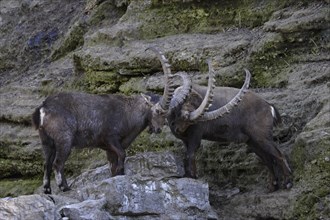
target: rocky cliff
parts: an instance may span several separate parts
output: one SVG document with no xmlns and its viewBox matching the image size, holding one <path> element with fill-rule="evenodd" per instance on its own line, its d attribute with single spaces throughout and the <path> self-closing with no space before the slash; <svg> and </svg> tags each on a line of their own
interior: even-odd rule
<svg viewBox="0 0 330 220">
<path fill-rule="evenodd" d="M 125 175 L 110 178 L 110 170 L 107 165 L 92 169 L 69 181 L 72 188 L 71 191 L 50 196 L 39 194 L 0 199 L 0 215 L 1 219 L 97 219 L 103 220 L 110 219 L 217 219 L 217 215 L 210 206 L 209 197 L 208 184 L 199 180 L 194 180 L 187 178 L 182 178 L 184 171 L 182 161 L 173 154 L 168 152 L 162 153 L 147 153 L 127 158 L 126 162 Z"/>
<path fill-rule="evenodd" d="M 329 1 L 323 1 L 220 1 L 170 0 L 166 1 L 150 0 L 94 0 L 82 1 L 72 0 L 63 2 L 34 0 L 30 1 L 2 0 L 0 4 L 0 142 L 0 192 L 3 197 L 33 193 L 36 188 L 42 184 L 42 154 L 37 133 L 31 128 L 30 115 L 46 96 L 60 90 L 80 90 L 93 93 L 122 93 L 129 94 L 147 91 L 162 92 L 161 67 L 154 54 L 144 51 L 147 47 L 156 46 L 164 52 L 172 65 L 172 71 L 186 71 L 196 83 L 206 84 L 206 58 L 212 58 L 216 64 L 217 86 L 240 86 L 243 80 L 243 68 L 248 68 L 252 74 L 251 88 L 278 108 L 283 118 L 283 125 L 276 129 L 274 136 L 280 148 L 287 156 L 294 171 L 294 188 L 268 194 L 266 183 L 268 173 L 264 165 L 243 145 L 232 144 L 225 146 L 205 141 L 198 153 L 198 177 L 209 184 L 210 203 L 220 219 L 330 219 L 330 81 L 330 56 Z M 140 152 L 172 150 L 179 156 L 184 152 L 181 144 L 166 130 L 160 136 L 141 134 L 128 151 L 131 155 Z M 104 152 L 97 150 L 76 150 L 70 157 L 66 167 L 68 175 L 76 176 L 85 171 L 106 164 Z M 98 200 L 98 205 L 107 204 Z"/>
</svg>

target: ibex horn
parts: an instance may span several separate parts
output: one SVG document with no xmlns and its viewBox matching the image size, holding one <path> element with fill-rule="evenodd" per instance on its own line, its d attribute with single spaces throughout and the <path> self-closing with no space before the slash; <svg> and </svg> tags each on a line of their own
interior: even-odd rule
<svg viewBox="0 0 330 220">
<path fill-rule="evenodd" d="M 248 90 L 251 76 L 251 73 L 246 69 L 244 69 L 246 74 L 245 82 L 244 83 L 242 87 L 232 100 L 229 101 L 226 105 L 219 108 L 210 112 L 205 112 L 202 116 L 198 118 L 198 121 L 202 121 L 213 120 L 223 116 L 228 113 L 237 105 L 239 101 L 241 101 L 244 95 L 247 91 Z"/>
<path fill-rule="evenodd" d="M 180 76 L 183 82 L 182 81 L 182 86 L 176 88 L 172 99 L 170 104 L 170 108 L 173 109 L 182 104 L 183 104 L 186 99 L 190 93 L 192 88 L 192 83 L 190 77 L 185 73 L 181 72 L 181 73 L 174 74 L 174 76 Z"/>
<path fill-rule="evenodd" d="M 173 96 L 175 87 L 174 88 L 173 82 L 171 82 L 174 76 L 171 73 L 170 65 L 169 62 L 163 53 L 154 47 L 150 47 L 145 50 L 152 50 L 157 56 L 161 63 L 165 77 L 165 83 L 163 96 L 160 103 L 159 102 L 160 106 L 164 112 L 167 111 L 168 111 L 172 97 Z"/>
<path fill-rule="evenodd" d="M 200 106 L 195 110 L 189 114 L 189 120 L 193 121 L 197 119 L 203 115 L 205 111 L 207 111 L 211 104 L 213 100 L 213 90 L 215 86 L 214 83 L 215 82 L 214 75 L 214 70 L 212 66 L 211 60 L 207 60 L 209 71 L 208 87 L 204 98 Z"/>
</svg>

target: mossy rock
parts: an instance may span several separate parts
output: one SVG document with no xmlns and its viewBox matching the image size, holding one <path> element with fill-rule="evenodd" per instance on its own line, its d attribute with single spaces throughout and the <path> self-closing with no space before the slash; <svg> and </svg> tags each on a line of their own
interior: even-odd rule
<svg viewBox="0 0 330 220">
<path fill-rule="evenodd" d="M 38 178 L 36 177 L 33 179 L 28 179 L 24 178 L 16 179 L 4 179 L 0 180 L 0 186 L 1 184 L 0 191 L 0 198 L 7 197 L 14 197 L 24 195 L 33 194 L 35 190 L 36 189 L 40 186 L 42 185 L 42 177 Z"/>
<path fill-rule="evenodd" d="M 246 191 L 258 184 L 262 183 L 265 187 L 267 186 L 268 170 L 260 161 L 254 153 L 249 153 L 245 145 L 243 144 L 231 144 L 227 147 L 215 142 L 204 141 L 202 147 L 197 151 L 196 155 L 198 174 L 200 177 L 206 179 L 212 186 L 219 187 L 238 187 L 242 191 Z"/>
<path fill-rule="evenodd" d="M 105 151 L 97 148 L 86 148 L 82 149 L 75 149 L 71 152 L 70 156 L 66 162 L 65 168 L 65 172 L 68 179 L 69 176 L 76 176 L 80 174 L 84 171 L 88 169 L 91 169 L 107 164 L 106 153 Z"/>
<path fill-rule="evenodd" d="M 41 150 L 35 150 L 27 149 L 24 143 L 16 142 L 18 143 L 6 143 L 2 142 L 0 145 L 0 178 L 21 177 L 26 177 L 38 175 L 42 173 L 43 167 L 43 160 Z"/>
<path fill-rule="evenodd" d="M 113 23 L 119 19 L 126 11 L 127 3 L 126 2 L 120 5 L 120 7 L 114 5 L 113 1 L 104 1 L 93 11 L 89 20 L 88 23 L 90 26 L 94 27 L 99 25 L 103 22 L 108 21 L 113 21 L 109 23 Z"/>
<path fill-rule="evenodd" d="M 129 77 L 125 77 L 120 75 L 115 72 L 107 71 L 94 71 L 90 70 L 86 72 L 85 72 L 83 76 L 81 78 L 74 82 L 72 86 L 77 89 L 85 91 L 92 93 L 101 94 L 115 93 L 119 91 L 119 88 L 122 83 L 127 81 Z"/>
<path fill-rule="evenodd" d="M 51 56 L 52 60 L 56 60 L 68 54 L 68 53 L 73 51 L 84 44 L 84 34 L 86 33 L 87 29 L 87 24 L 83 22 L 78 21 L 71 27 L 60 46 L 54 50 Z"/>
<path fill-rule="evenodd" d="M 255 1 L 209 1 L 192 1 L 188 2 L 174 1 L 168 1 L 164 3 L 160 1 L 153 1 L 152 6 L 138 15 L 138 19 L 142 21 L 143 24 L 140 30 L 142 39 L 148 39 L 184 33 L 212 33 L 222 31 L 229 28 L 242 28 L 246 27 L 251 28 L 257 27 L 262 25 L 267 21 L 268 21 L 274 11 L 282 7 L 286 3 L 279 1 L 268 1 L 256 4 Z"/>
<path fill-rule="evenodd" d="M 252 87 L 274 87 L 281 88 L 287 86 L 290 73 L 289 70 L 292 65 L 298 63 L 302 60 L 307 60 L 318 56 L 314 51 L 309 50 L 319 44 L 318 50 L 328 50 L 328 49 L 320 36 L 320 31 L 309 31 L 304 32 L 288 34 L 283 35 L 279 33 L 268 33 L 269 37 L 265 37 L 263 42 L 257 45 L 258 48 L 253 51 L 249 59 L 249 64 L 253 76 Z"/>
<path fill-rule="evenodd" d="M 302 139 L 300 139 L 293 145 L 292 159 L 294 170 L 295 182 L 302 191 L 294 203 L 292 208 L 291 217 L 295 219 L 321 219 L 330 215 L 329 201 L 330 189 L 330 184 L 329 186 L 330 178 L 330 138 L 326 138 L 312 145 L 311 145 Z M 317 147 L 316 151 L 319 154 L 315 155 L 309 153 L 309 147 Z"/>
<path fill-rule="evenodd" d="M 119 90 L 120 92 L 128 95 L 134 93 L 145 93 L 146 91 L 146 89 L 144 77 L 132 77 L 126 82 L 120 85 Z"/>
<path fill-rule="evenodd" d="M 182 153 L 182 146 L 181 142 L 177 139 L 170 133 L 168 129 L 166 129 L 166 130 L 159 134 L 149 134 L 146 130 L 141 133 L 131 145 L 127 150 L 127 155 L 130 156 L 134 155 L 138 153 L 149 152 L 153 151 L 154 152 L 161 152 L 170 151 L 178 153 Z"/>
</svg>

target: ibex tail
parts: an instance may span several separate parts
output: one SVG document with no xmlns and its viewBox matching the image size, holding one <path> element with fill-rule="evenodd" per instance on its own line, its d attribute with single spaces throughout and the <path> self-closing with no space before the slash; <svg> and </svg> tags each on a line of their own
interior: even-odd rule
<svg viewBox="0 0 330 220">
<path fill-rule="evenodd" d="M 271 107 L 271 111 L 273 118 L 273 125 L 276 126 L 277 126 L 282 123 L 282 120 L 280 114 L 276 108 L 274 107 L 276 106 L 270 105 Z"/>
<path fill-rule="evenodd" d="M 42 107 L 40 107 L 36 108 L 36 109 L 32 115 L 32 123 L 36 130 L 39 129 L 40 125 L 40 108 Z"/>
</svg>

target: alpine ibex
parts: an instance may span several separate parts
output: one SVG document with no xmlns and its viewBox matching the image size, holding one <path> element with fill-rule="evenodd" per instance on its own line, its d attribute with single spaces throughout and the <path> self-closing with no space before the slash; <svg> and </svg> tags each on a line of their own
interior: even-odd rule
<svg viewBox="0 0 330 220">
<path fill-rule="evenodd" d="M 38 129 L 45 157 L 44 178 L 43 188 L 46 194 L 51 194 L 50 180 L 52 168 L 54 168 L 57 185 L 64 191 L 70 190 L 64 175 L 64 165 L 73 147 L 97 147 L 106 151 L 111 170 L 113 176 L 123 174 L 124 170 L 125 150 L 144 129 L 149 125 L 149 131 L 159 133 L 165 121 L 164 114 L 168 112 L 170 101 L 174 91 L 170 82 L 172 76 L 165 71 L 165 87 L 163 96 L 161 99 L 155 95 L 156 99 L 156 103 L 151 101 L 152 96 L 142 95 L 126 96 L 117 94 L 97 95 L 82 93 L 61 93 L 50 96 L 36 109 L 32 116 L 32 121 L 36 129 Z M 162 59 L 162 66 L 169 66 L 166 59 Z M 157 53 L 160 59 L 162 54 Z"/>
<path fill-rule="evenodd" d="M 180 75 L 183 80 L 183 85 L 176 89 L 170 104 L 169 112 L 167 117 L 168 123 L 173 134 L 178 138 L 182 140 L 187 149 L 186 156 L 186 163 L 185 168 L 187 177 L 196 178 L 196 174 L 195 153 L 201 143 L 201 139 L 225 143 L 233 142 L 240 143 L 247 143 L 250 148 L 259 156 L 269 169 L 271 174 L 271 190 L 275 190 L 279 188 L 279 181 L 283 180 L 283 186 L 289 189 L 292 185 L 290 178 L 291 170 L 285 157 L 277 147 L 273 140 L 273 125 L 280 123 L 281 119 L 279 114 L 275 107 L 248 89 L 250 78 L 250 72 L 245 69 L 246 79 L 241 89 L 226 87 L 214 87 L 214 71 L 212 67 L 211 61 L 208 61 L 209 71 L 208 87 L 192 84 L 187 75 L 183 74 Z M 282 172 L 283 177 L 279 176 L 278 166 Z M 171 72 L 168 67 L 167 72 Z"/>
</svg>

